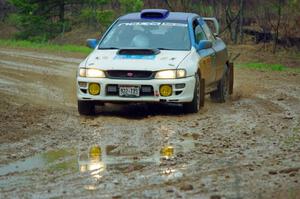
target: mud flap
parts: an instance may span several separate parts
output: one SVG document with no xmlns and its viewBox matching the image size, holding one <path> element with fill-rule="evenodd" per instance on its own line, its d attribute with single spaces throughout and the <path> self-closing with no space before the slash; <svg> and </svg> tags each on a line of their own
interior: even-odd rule
<svg viewBox="0 0 300 199">
<path fill-rule="evenodd" d="M 205 95 L 205 79 L 202 79 L 201 77 L 200 84 L 200 107 L 204 107 Z"/>
<path fill-rule="evenodd" d="M 229 95 L 232 95 L 233 93 L 234 77 L 234 64 L 231 62 L 228 63 L 229 75 Z"/>
</svg>

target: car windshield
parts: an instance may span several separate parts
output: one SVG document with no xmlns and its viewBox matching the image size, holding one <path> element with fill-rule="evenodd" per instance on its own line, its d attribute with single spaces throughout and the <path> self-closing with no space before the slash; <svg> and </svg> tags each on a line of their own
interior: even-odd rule
<svg viewBox="0 0 300 199">
<path fill-rule="evenodd" d="M 118 21 L 108 33 L 99 45 L 99 49 L 145 49 L 180 50 L 190 50 L 191 46 L 188 31 L 188 27 L 186 23 L 169 22 L 165 21 L 164 22 L 154 21 L 138 21 L 134 22 Z"/>
</svg>

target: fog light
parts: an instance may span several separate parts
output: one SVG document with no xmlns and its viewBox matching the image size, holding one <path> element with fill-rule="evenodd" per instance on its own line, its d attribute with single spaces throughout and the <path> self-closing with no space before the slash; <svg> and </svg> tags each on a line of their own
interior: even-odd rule
<svg viewBox="0 0 300 199">
<path fill-rule="evenodd" d="M 160 95 L 164 97 L 167 97 L 172 95 L 172 86 L 170 85 L 161 85 L 160 88 Z"/>
<path fill-rule="evenodd" d="M 90 94 L 93 95 L 99 95 L 101 90 L 101 88 L 99 84 L 97 83 L 91 83 L 90 82 L 89 87 L 88 89 Z"/>
</svg>

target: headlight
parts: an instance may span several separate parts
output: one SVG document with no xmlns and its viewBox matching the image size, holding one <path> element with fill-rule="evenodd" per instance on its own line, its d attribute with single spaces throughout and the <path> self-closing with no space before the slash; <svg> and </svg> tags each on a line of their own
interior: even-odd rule
<svg viewBox="0 0 300 199">
<path fill-rule="evenodd" d="M 176 70 L 166 70 L 157 72 L 155 78 L 158 79 L 169 79 L 182 78 L 186 77 L 186 71 L 183 69 L 180 69 Z"/>
<path fill-rule="evenodd" d="M 79 74 L 77 74 L 81 77 L 86 77 L 86 69 L 82 68 L 79 69 Z"/>
<path fill-rule="evenodd" d="M 105 72 L 101 70 L 97 69 L 88 69 L 80 68 L 79 71 L 79 76 L 82 77 L 98 78 L 102 78 L 106 77 L 105 74 Z"/>
<path fill-rule="evenodd" d="M 95 69 L 87 69 L 86 72 L 86 77 L 103 78 L 105 77 L 105 73 L 101 70 Z"/>
</svg>

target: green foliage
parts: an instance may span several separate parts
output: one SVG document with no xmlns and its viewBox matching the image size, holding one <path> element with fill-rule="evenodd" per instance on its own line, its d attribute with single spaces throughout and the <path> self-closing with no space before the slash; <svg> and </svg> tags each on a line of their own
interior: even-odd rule
<svg viewBox="0 0 300 199">
<path fill-rule="evenodd" d="M 17 27 L 20 31 L 16 36 L 17 39 L 26 39 L 31 41 L 35 41 L 42 42 L 46 41 L 50 38 L 52 38 L 61 32 L 62 22 L 53 20 L 45 10 L 49 9 L 50 5 L 47 5 L 47 1 L 35 1 L 35 3 L 25 0 L 10 0 L 10 3 L 16 7 L 17 11 L 9 16 L 9 21 Z"/>
<path fill-rule="evenodd" d="M 114 12 L 111 10 L 105 10 L 103 11 L 98 11 L 96 14 L 96 19 L 98 23 L 102 25 L 102 26 L 106 28 L 108 26 L 113 22 L 114 18 Z"/>
<path fill-rule="evenodd" d="M 109 3 L 111 1 L 109 0 L 90 0 L 86 1 L 87 4 L 92 5 L 105 5 Z"/>
<path fill-rule="evenodd" d="M 86 8 L 82 10 L 80 17 L 81 18 L 83 22 L 87 22 L 89 24 L 87 25 L 92 25 L 97 28 L 100 26 L 102 30 L 106 29 L 113 21 L 115 16 L 114 15 L 114 11 L 112 10 L 97 10 L 90 8 Z"/>
<path fill-rule="evenodd" d="M 0 38 L 0 46 L 6 47 L 19 48 L 25 48 L 37 50 L 43 50 L 53 52 L 71 52 L 78 53 L 89 54 L 92 50 L 89 48 L 84 46 L 70 45 L 60 45 L 48 43 L 44 42 L 45 43 L 40 43 L 23 40 L 1 40 Z"/>
<path fill-rule="evenodd" d="M 55 37 L 56 33 L 60 31 L 60 25 L 59 23 L 55 23 L 49 22 L 43 17 L 37 16 L 29 16 L 21 14 L 12 14 L 9 19 L 11 23 L 16 25 L 16 26 L 20 31 L 20 32 L 16 34 L 16 38 L 24 40 L 25 39 L 32 41 L 36 41 L 41 42 L 47 41 L 50 38 Z"/>
<path fill-rule="evenodd" d="M 80 16 L 83 21 L 87 21 L 89 22 L 93 20 L 95 20 L 95 15 L 93 9 L 89 8 L 84 8 L 86 9 L 82 9 Z"/>
<path fill-rule="evenodd" d="M 10 3 L 15 6 L 15 7 L 19 9 L 19 12 L 28 14 L 32 14 L 32 12 L 38 8 L 38 5 L 37 4 L 30 1 L 22 0 L 9 0 L 9 4 Z"/>
<path fill-rule="evenodd" d="M 144 5 L 143 1 L 141 0 L 119 0 L 119 1 L 121 5 L 121 9 L 123 13 L 134 12 L 140 11 Z"/>
</svg>

